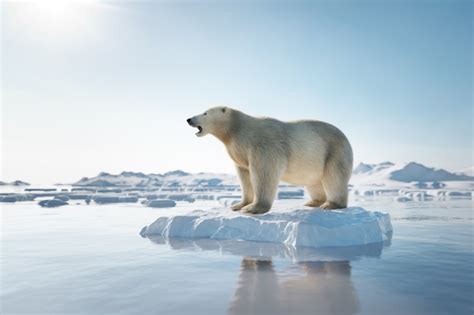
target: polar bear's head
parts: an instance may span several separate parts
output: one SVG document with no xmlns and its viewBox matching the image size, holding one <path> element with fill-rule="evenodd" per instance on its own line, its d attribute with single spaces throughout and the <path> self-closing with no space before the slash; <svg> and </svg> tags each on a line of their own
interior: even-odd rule
<svg viewBox="0 0 474 315">
<path fill-rule="evenodd" d="M 199 138 L 208 134 L 212 134 L 218 136 L 226 132 L 231 122 L 231 115 L 232 109 L 225 107 L 219 107 L 214 107 L 209 109 L 202 114 L 194 116 L 194 117 L 187 119 L 188 124 L 193 127 L 198 128 L 198 132 L 196 134 Z"/>
</svg>

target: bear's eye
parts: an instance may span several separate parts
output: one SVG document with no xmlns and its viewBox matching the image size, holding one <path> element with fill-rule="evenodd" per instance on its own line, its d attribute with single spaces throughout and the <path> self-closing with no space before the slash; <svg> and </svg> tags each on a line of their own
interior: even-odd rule
<svg viewBox="0 0 474 315">
<path fill-rule="evenodd" d="M 204 113 L 204 115 L 207 115 L 207 113 Z"/>
</svg>

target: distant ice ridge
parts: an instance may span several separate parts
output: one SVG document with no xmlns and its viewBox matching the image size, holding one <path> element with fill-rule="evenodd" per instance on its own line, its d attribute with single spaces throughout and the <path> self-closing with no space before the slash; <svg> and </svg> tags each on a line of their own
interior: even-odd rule
<svg viewBox="0 0 474 315">
<path fill-rule="evenodd" d="M 368 211 L 363 208 L 354 207 L 346 209 L 329 211 L 317 209 L 309 210 L 296 208 L 289 211 L 275 211 L 262 215 L 252 216 L 230 211 L 226 209 L 215 209 L 207 211 L 197 210 L 184 214 L 174 214 L 160 217 L 150 225 L 143 228 L 140 234 L 143 236 L 160 235 L 166 238 L 192 238 L 224 240 L 240 240 L 279 243 L 291 246 L 326 247 L 362 245 L 386 241 L 391 238 L 392 228 L 389 214 Z"/>
<path fill-rule="evenodd" d="M 472 182 L 474 181 L 474 177 L 467 175 L 469 172 L 468 168 L 462 173 L 452 173 L 442 169 L 430 168 L 418 163 L 413 162 L 400 164 L 396 164 L 389 162 L 384 162 L 379 164 L 367 164 L 361 163 L 355 168 L 350 182 L 354 187 L 369 186 L 373 186 L 397 188 L 425 188 L 438 189 L 443 187 L 454 188 L 467 188 L 472 187 Z"/>
</svg>

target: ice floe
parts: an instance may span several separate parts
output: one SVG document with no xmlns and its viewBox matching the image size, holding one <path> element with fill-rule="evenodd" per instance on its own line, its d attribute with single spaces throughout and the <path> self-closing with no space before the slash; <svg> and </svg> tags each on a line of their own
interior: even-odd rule
<svg viewBox="0 0 474 315">
<path fill-rule="evenodd" d="M 354 207 L 345 209 L 329 211 L 317 209 L 304 209 L 296 208 L 284 211 L 274 211 L 262 215 L 252 216 L 230 211 L 227 209 L 217 208 L 205 211 L 197 210 L 187 213 L 176 214 L 170 213 L 160 217 L 153 223 L 143 228 L 140 232 L 142 236 L 160 235 L 166 238 L 181 238 L 231 240 L 238 240 L 279 243 L 294 246 L 321 247 L 346 246 L 362 245 L 386 241 L 391 238 L 392 228 L 389 214 L 368 211 L 362 208 Z"/>
<path fill-rule="evenodd" d="M 145 204 L 149 207 L 156 208 L 171 208 L 176 206 L 176 202 L 174 200 L 166 199 L 155 199 L 153 200 L 149 201 Z"/>
<path fill-rule="evenodd" d="M 53 199 L 49 200 L 43 200 L 38 203 L 41 207 L 45 207 L 52 208 L 63 206 L 69 204 L 67 202 L 59 199 Z"/>
</svg>

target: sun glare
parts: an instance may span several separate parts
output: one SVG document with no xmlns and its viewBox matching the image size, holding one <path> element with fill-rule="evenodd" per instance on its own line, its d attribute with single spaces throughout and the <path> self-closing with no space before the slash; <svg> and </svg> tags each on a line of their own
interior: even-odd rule
<svg viewBox="0 0 474 315">
<path fill-rule="evenodd" d="M 33 9 L 37 10 L 38 14 L 43 15 L 43 16 L 57 20 L 58 19 L 64 19 L 68 14 L 74 4 L 68 1 L 54 0 L 46 0 L 42 1 L 38 1 L 34 3 L 35 8 Z"/>
<path fill-rule="evenodd" d="M 36 0 L 38 1 L 23 2 L 17 11 L 18 15 L 18 27 L 21 29 L 27 29 L 33 36 L 52 37 L 56 38 L 63 36 L 72 37 L 70 36 L 81 35 L 89 31 L 93 28 L 95 18 L 100 1 L 98 0 Z"/>
</svg>

